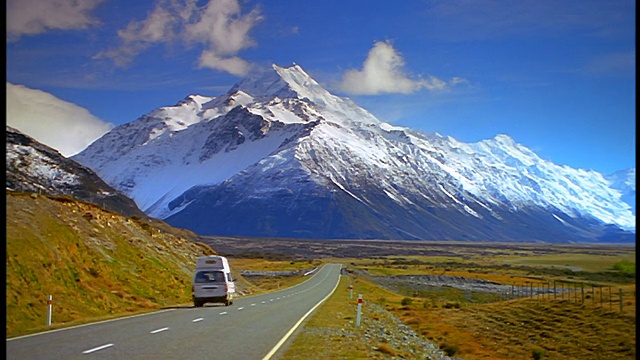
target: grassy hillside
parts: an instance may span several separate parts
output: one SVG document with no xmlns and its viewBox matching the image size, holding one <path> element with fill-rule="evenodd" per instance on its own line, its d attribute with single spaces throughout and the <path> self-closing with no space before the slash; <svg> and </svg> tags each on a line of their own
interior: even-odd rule
<svg viewBox="0 0 640 360">
<path fill-rule="evenodd" d="M 173 228 L 157 220 L 124 217 L 89 204 L 62 197 L 37 196 L 33 194 L 7 192 L 6 199 L 7 223 L 6 232 L 6 333 L 8 337 L 47 329 L 46 313 L 48 295 L 53 296 L 52 328 L 81 322 L 151 310 L 171 305 L 191 303 L 191 278 L 197 256 L 216 254 L 208 245 L 195 242 L 196 236 L 191 232 Z"/>
</svg>

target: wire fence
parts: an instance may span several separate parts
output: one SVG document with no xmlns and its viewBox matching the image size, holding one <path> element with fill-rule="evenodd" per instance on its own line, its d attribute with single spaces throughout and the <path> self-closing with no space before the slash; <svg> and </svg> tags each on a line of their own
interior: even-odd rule
<svg viewBox="0 0 640 360">
<path fill-rule="evenodd" d="M 635 285 L 632 289 L 612 286 L 606 286 L 595 284 L 589 284 L 554 280 L 553 282 L 539 283 L 527 283 L 515 285 L 511 285 L 511 289 L 501 293 L 501 298 L 504 300 L 520 298 L 532 298 L 542 300 L 566 300 L 595 307 L 608 308 L 612 310 L 616 309 L 623 313 L 626 307 L 635 307 L 636 294 Z"/>
<path fill-rule="evenodd" d="M 466 293 L 465 299 L 471 299 L 473 293 L 489 293 L 494 295 L 493 301 L 498 300 L 508 300 L 522 298 L 531 298 L 539 300 L 554 300 L 569 301 L 595 307 L 623 312 L 635 312 L 636 298 L 635 284 L 624 286 L 613 286 L 564 280 L 543 281 L 539 280 L 520 282 L 511 285 L 505 284 L 500 284 L 487 280 L 444 275 L 409 275 L 387 276 L 370 276 L 367 271 L 357 270 L 357 275 L 395 292 L 415 297 L 431 297 L 436 289 L 453 288 Z"/>
</svg>

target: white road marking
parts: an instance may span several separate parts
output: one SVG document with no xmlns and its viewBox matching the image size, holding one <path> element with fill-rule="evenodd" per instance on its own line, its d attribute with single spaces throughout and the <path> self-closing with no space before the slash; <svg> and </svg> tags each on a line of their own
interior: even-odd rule
<svg viewBox="0 0 640 360">
<path fill-rule="evenodd" d="M 193 320 L 191 321 L 193 322 L 198 322 L 203 320 L 203 318 L 197 318 Z"/>
<path fill-rule="evenodd" d="M 151 330 L 151 334 L 153 334 L 165 331 L 169 329 L 170 328 L 166 327 L 164 328 L 159 329 L 152 331 Z"/>
<path fill-rule="evenodd" d="M 314 310 L 334 293 L 340 282 L 339 278 L 332 291 L 326 296 L 321 300 L 302 317 L 285 335 L 276 345 L 262 360 L 269 360 L 287 340 L 297 328 Z"/>
<path fill-rule="evenodd" d="M 107 344 L 105 345 L 91 349 L 82 352 L 85 354 L 88 354 L 97 351 L 113 346 L 113 344 Z"/>
<path fill-rule="evenodd" d="M 227 314 L 226 310 L 225 312 L 221 312 L 220 315 L 226 315 Z"/>
<path fill-rule="evenodd" d="M 244 307 L 239 307 L 237 310 L 239 311 L 244 309 Z"/>
</svg>

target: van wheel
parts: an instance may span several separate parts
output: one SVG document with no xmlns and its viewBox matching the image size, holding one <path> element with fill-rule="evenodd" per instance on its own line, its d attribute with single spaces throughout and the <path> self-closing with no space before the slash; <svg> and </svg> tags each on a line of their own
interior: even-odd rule
<svg viewBox="0 0 640 360">
<path fill-rule="evenodd" d="M 195 300 L 194 301 L 194 306 L 197 307 L 202 307 L 203 305 L 203 303 L 199 301 Z"/>
<path fill-rule="evenodd" d="M 225 306 L 229 306 L 231 303 L 231 302 L 227 300 L 224 302 Z"/>
</svg>

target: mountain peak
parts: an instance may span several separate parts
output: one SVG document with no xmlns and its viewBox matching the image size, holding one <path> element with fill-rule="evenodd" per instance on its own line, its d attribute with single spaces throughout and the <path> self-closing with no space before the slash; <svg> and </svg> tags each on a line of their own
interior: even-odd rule
<svg viewBox="0 0 640 360">
<path fill-rule="evenodd" d="M 341 98 L 332 94 L 324 88 L 315 80 L 304 71 L 300 65 L 294 63 L 288 67 L 284 67 L 272 64 L 270 68 L 252 74 L 239 82 L 228 91 L 227 97 L 231 97 L 238 93 L 244 93 L 251 97 L 252 102 L 263 103 L 268 103 L 277 98 L 286 102 L 289 99 L 302 100 L 302 103 L 312 104 L 313 112 L 324 112 L 323 118 L 328 121 L 340 123 L 347 121 L 355 121 L 370 124 L 379 124 L 380 121 L 367 111 L 361 108 L 347 98 Z"/>
<path fill-rule="evenodd" d="M 310 100 L 324 102 L 323 99 L 331 95 L 302 69 L 298 64 L 294 63 L 291 66 L 283 67 L 273 64 L 267 69 L 250 75 L 233 86 L 229 91 L 230 94 L 238 91 L 242 91 L 256 98 L 271 98 L 275 97 L 284 98 L 307 98 Z"/>
</svg>

